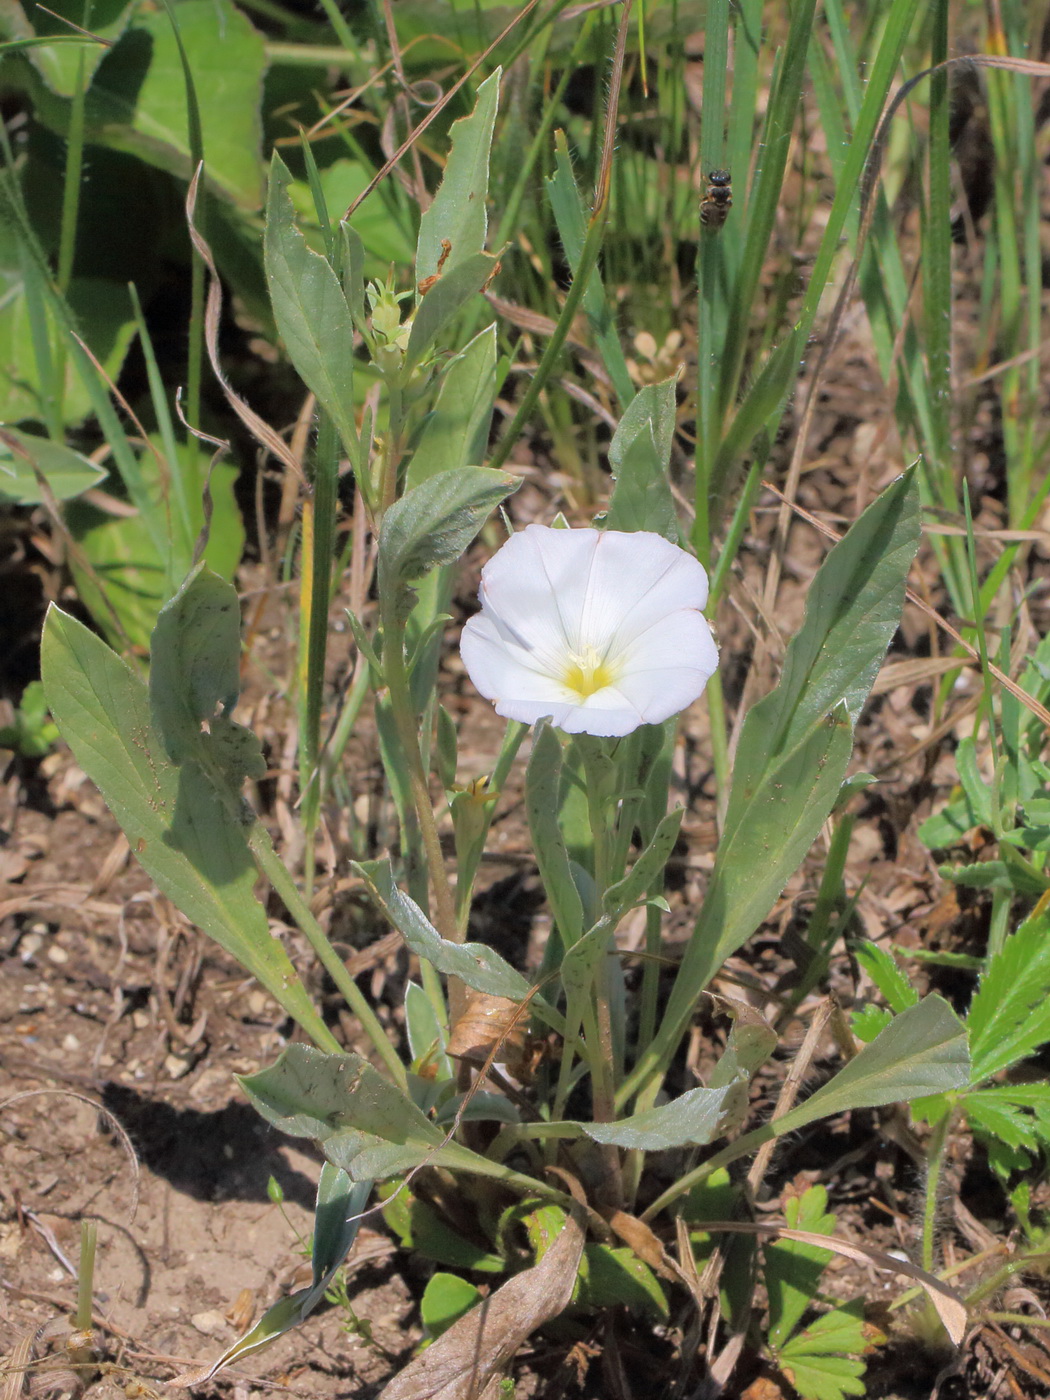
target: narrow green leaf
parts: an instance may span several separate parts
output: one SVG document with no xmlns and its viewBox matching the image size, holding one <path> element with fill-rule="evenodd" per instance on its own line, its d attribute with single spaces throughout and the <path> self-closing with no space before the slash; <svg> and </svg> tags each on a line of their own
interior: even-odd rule
<svg viewBox="0 0 1050 1400">
<path fill-rule="evenodd" d="M 277 153 L 272 158 L 264 240 L 264 264 L 275 320 L 293 365 L 333 421 L 345 451 L 356 466 L 360 455 L 353 399 L 354 333 L 352 316 L 341 283 L 329 262 L 311 249 L 295 225 L 293 204 L 287 189 L 292 177 Z"/>
<path fill-rule="evenodd" d="M 402 934 L 411 952 L 429 962 L 444 975 L 457 977 L 467 985 L 483 993 L 519 1001 L 530 995 L 532 987 L 526 978 L 507 963 L 493 949 L 481 944 L 466 943 L 461 944 L 442 939 L 418 906 L 396 886 L 388 861 L 352 862 L 352 868 L 364 881 L 370 894 L 392 925 Z M 532 1005 L 553 1024 L 561 1025 L 561 1018 L 547 1007 L 541 998 L 533 996 Z"/>
<path fill-rule="evenodd" d="M 497 260 L 488 254 L 479 252 L 443 272 L 421 300 L 413 318 L 404 363 L 404 373 L 408 373 L 421 362 L 451 320 L 486 284 L 495 275 Z"/>
<path fill-rule="evenodd" d="M 581 938 L 584 928 L 583 904 L 572 874 L 564 836 L 558 819 L 563 761 L 561 743 L 549 724 L 541 723 L 534 728 L 533 745 L 526 772 L 526 808 L 532 842 L 542 881 L 564 948 L 569 949 Z"/>
<path fill-rule="evenodd" d="M 719 1088 L 699 1088 L 688 1091 L 667 1104 L 635 1114 L 612 1123 L 581 1123 L 581 1129 L 594 1141 L 633 1150 L 656 1151 L 685 1146 L 702 1146 L 721 1136 L 739 1115 L 742 1096 L 745 1107 L 747 1099 L 747 1078 L 741 1074 L 735 1082 Z"/>
<path fill-rule="evenodd" d="M 414 449 L 408 471 L 407 482 L 409 489 L 439 473 L 482 461 L 485 457 L 497 389 L 496 362 L 496 328 L 494 324 L 481 331 L 445 369 L 436 403 L 424 424 Z"/>
<path fill-rule="evenodd" d="M 855 1108 L 874 1107 L 965 1087 L 969 1082 L 970 1064 L 965 1027 L 944 999 L 932 994 L 900 1014 L 830 1081 L 775 1123 L 777 1137 L 821 1118 Z"/>
<path fill-rule="evenodd" d="M 441 185 L 433 201 L 421 218 L 416 254 L 415 270 L 417 283 L 430 276 L 446 274 L 459 264 L 484 249 L 487 229 L 487 208 L 489 161 L 502 69 L 498 68 L 478 87 L 474 112 L 452 124 L 451 148 Z M 446 257 L 444 245 L 447 241 L 449 246 Z"/>
</svg>

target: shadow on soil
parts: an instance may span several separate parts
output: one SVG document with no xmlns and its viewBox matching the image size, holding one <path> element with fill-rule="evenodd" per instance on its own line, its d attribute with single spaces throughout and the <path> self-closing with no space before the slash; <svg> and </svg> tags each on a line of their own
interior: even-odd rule
<svg viewBox="0 0 1050 1400">
<path fill-rule="evenodd" d="M 142 1163 L 176 1189 L 202 1201 L 232 1200 L 268 1201 L 267 1183 L 274 1176 L 287 1199 L 312 1211 L 315 1201 L 315 1185 L 305 1174 L 290 1167 L 278 1149 L 287 1141 L 261 1119 L 249 1105 L 233 1102 L 214 1112 L 179 1107 L 139 1095 L 125 1085 L 107 1084 L 102 1099 L 127 1130 Z"/>
</svg>

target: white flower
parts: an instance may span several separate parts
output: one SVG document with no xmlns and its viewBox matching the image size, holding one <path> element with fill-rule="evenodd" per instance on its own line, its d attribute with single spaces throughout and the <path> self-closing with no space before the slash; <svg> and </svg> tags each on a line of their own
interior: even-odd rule
<svg viewBox="0 0 1050 1400">
<path fill-rule="evenodd" d="M 706 571 L 694 557 L 655 533 L 552 528 L 532 523 L 509 539 L 481 571 L 481 612 L 466 623 L 461 642 L 462 659 L 472 682 L 502 716 L 530 724 L 544 717 L 566 732 L 623 737 L 644 723 L 660 723 L 698 698 L 717 666 L 717 649 L 702 611 L 709 593 Z"/>
</svg>

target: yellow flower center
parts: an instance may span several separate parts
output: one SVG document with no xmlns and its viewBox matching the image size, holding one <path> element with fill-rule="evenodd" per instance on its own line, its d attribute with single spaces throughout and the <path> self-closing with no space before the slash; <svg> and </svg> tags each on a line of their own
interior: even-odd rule
<svg viewBox="0 0 1050 1400">
<path fill-rule="evenodd" d="M 589 646 L 582 654 L 574 654 L 569 657 L 562 676 L 562 680 L 566 687 L 577 695 L 581 700 L 585 700 L 597 692 L 613 684 L 616 676 L 616 668 L 598 654 L 594 647 Z"/>
</svg>

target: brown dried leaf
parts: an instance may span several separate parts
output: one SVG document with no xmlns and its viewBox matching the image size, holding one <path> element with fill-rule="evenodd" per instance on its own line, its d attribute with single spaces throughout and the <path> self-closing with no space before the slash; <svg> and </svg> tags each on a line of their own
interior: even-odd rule
<svg viewBox="0 0 1050 1400">
<path fill-rule="evenodd" d="M 524 1049 L 528 1018 L 523 1014 L 520 1002 L 469 989 L 463 1013 L 453 1025 L 446 1051 L 450 1056 L 482 1064 L 495 1049 L 499 1058 L 509 1061 L 520 1058 Z"/>
<path fill-rule="evenodd" d="M 385 1388 L 378 1400 L 486 1400 L 499 1394 L 499 1380 L 504 1368 L 532 1332 L 561 1313 L 570 1301 L 584 1242 L 580 1213 L 574 1210 L 538 1265 L 513 1277 L 489 1298 L 482 1301 L 444 1333 Z"/>
</svg>

